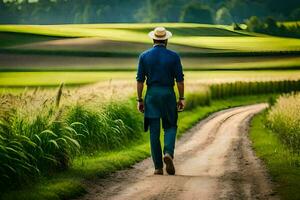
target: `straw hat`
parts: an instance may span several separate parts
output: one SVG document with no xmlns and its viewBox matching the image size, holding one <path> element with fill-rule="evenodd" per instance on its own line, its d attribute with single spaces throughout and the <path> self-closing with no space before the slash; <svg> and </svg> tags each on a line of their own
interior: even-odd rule
<svg viewBox="0 0 300 200">
<path fill-rule="evenodd" d="M 169 31 L 168 31 L 163 27 L 157 27 L 154 29 L 155 30 L 148 33 L 149 37 L 155 40 L 166 40 L 171 37 L 172 37 L 172 33 Z"/>
</svg>

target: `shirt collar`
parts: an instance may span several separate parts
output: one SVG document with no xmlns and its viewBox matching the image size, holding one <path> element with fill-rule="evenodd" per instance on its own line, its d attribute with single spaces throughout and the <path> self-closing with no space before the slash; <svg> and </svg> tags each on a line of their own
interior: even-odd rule
<svg viewBox="0 0 300 200">
<path fill-rule="evenodd" d="M 165 48 L 167 47 L 163 44 L 154 44 L 153 47 L 165 47 Z"/>
</svg>

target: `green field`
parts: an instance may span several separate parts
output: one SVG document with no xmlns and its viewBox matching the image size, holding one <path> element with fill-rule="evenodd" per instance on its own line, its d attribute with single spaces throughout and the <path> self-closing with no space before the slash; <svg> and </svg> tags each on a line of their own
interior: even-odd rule
<svg viewBox="0 0 300 200">
<path fill-rule="evenodd" d="M 32 38 L 45 36 L 45 41 L 51 36 L 56 38 L 59 37 L 63 37 L 60 39 L 71 38 L 78 38 L 95 37 L 103 43 L 104 42 L 105 48 L 104 52 L 109 52 L 112 48 L 116 46 L 115 42 L 117 42 L 121 49 L 126 49 L 132 51 L 136 49 L 139 50 L 147 45 L 151 44 L 152 41 L 148 38 L 147 33 L 156 26 L 161 25 L 167 26 L 174 34 L 174 41 L 171 42 L 174 46 L 176 50 L 185 50 L 186 48 L 191 51 L 201 50 L 198 46 L 194 47 L 190 45 L 187 45 L 179 41 L 175 41 L 176 37 L 178 39 L 185 37 L 208 37 L 206 36 L 228 37 L 243 36 L 248 34 L 237 33 L 237 32 L 231 31 L 229 26 L 214 26 L 210 25 L 184 24 L 177 23 L 175 24 L 118 24 L 72 25 L 55 25 L 41 26 L 19 25 L 0 25 L 0 32 L 12 34 L 16 34 L 17 33 L 25 35 L 24 37 Z M 8 42 L 0 45 L 2 46 L 14 46 L 17 42 L 11 41 L 12 45 L 7 44 Z M 104 46 L 98 45 L 100 51 Z M 30 49 L 35 49 L 33 45 Z"/>
<path fill-rule="evenodd" d="M 69 85 L 80 85 L 98 82 L 103 81 L 108 81 L 112 79 L 115 80 L 127 80 L 134 79 L 134 74 L 131 72 L 113 72 L 115 73 L 107 72 L 2 72 L 0 75 L 0 85 L 3 86 L 21 87 L 26 86 L 57 86 L 63 82 Z"/>
<path fill-rule="evenodd" d="M 73 0 L 0 0 L 0 200 L 141 199 L 264 199 L 300 200 L 300 0 L 274 1 L 252 0 L 127 0 Z M 158 27 L 164 27 L 173 34 L 163 45 L 179 55 L 181 67 L 171 56 L 159 51 L 153 54 L 155 58 L 147 58 L 147 52 L 159 43 L 148 35 Z M 159 117 L 160 125 L 159 136 L 153 131 L 154 117 Z M 145 83 L 136 82 L 137 71 L 145 76 Z M 172 163 L 166 154 L 174 159 L 176 174 L 172 173 Z M 167 88 L 165 94 L 159 95 L 158 87 Z M 163 147 L 160 156 L 155 151 L 159 146 Z M 156 158 L 162 156 L 163 166 Z M 162 165 L 164 174 L 158 173 Z M 151 96 L 151 89 L 158 93 Z M 177 135 L 166 134 L 169 130 Z M 160 145 L 152 138 L 159 139 Z M 173 83 L 167 84 L 170 77 Z"/>
<path fill-rule="evenodd" d="M 75 70 L 86 71 L 91 70 L 96 71 L 107 70 L 111 71 L 118 70 L 136 70 L 137 58 L 140 53 L 151 47 L 152 41 L 148 38 L 147 33 L 156 26 L 165 26 L 173 32 L 174 36 L 169 42 L 169 48 L 178 52 L 182 57 L 182 61 L 185 70 L 220 70 L 224 69 L 228 70 L 287 69 L 300 69 L 300 39 L 283 38 L 259 34 L 255 34 L 244 31 L 234 31 L 231 26 L 175 23 L 165 23 L 163 24 L 93 24 L 71 25 L 0 25 L 0 71 L 54 71 L 52 70 L 69 71 Z M 90 82 L 95 80 L 93 75 Z"/>
<path fill-rule="evenodd" d="M 56 87 L 62 82 L 68 85 L 72 86 L 77 86 L 94 83 L 100 82 L 117 81 L 121 81 L 124 83 L 134 83 L 136 74 L 135 72 L 0 72 L 0 87 L 34 87 L 41 86 Z M 249 81 L 278 80 L 295 80 L 300 79 L 300 71 L 296 70 L 280 70 L 276 71 L 211 71 L 191 72 L 189 71 L 185 72 L 185 79 L 188 84 L 199 83 L 213 83 L 222 82 L 243 81 L 249 80 Z"/>
<path fill-rule="evenodd" d="M 104 57 L 94 57 L 58 56 L 36 55 L 14 55 L 0 54 L 0 71 L 135 71 L 137 67 L 138 57 L 131 58 L 117 57 L 118 58 Z M 300 56 L 290 56 L 246 57 L 236 57 L 183 57 L 182 62 L 184 70 L 192 71 L 217 70 L 273 70 L 296 69 L 300 69 Z"/>
<path fill-rule="evenodd" d="M 174 34 L 174 36 L 170 42 L 172 44 L 187 46 L 197 48 L 201 48 L 217 50 L 221 52 L 227 51 L 236 52 L 250 52 L 279 51 L 300 51 L 300 40 L 287 38 L 273 37 L 265 35 L 261 35 L 244 32 L 233 31 L 230 26 L 226 26 L 194 24 L 187 24 L 175 23 L 173 24 L 103 24 L 81 25 L 9 25 L 0 25 L 0 32 L 17 33 L 21 33 L 33 35 L 38 35 L 58 37 L 96 37 L 105 41 L 108 40 L 122 42 L 134 42 L 146 44 L 150 44 L 151 40 L 148 38 L 147 33 L 156 26 L 160 25 L 169 28 Z M 11 46 L 6 43 L 4 44 L 0 44 L 2 46 Z M 12 45 L 17 43 L 12 41 Z"/>
</svg>

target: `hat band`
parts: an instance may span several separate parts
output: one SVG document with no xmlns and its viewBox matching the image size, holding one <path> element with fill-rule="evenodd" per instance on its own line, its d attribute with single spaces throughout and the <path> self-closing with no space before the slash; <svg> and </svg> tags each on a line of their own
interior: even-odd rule
<svg viewBox="0 0 300 200">
<path fill-rule="evenodd" d="M 165 37 L 166 36 L 166 32 L 165 31 L 163 35 L 159 35 L 156 33 L 153 34 L 157 37 Z"/>
</svg>

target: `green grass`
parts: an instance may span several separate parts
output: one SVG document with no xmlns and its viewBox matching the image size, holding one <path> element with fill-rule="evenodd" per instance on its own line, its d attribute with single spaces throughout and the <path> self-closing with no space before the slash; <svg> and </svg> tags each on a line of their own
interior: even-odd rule
<svg viewBox="0 0 300 200">
<path fill-rule="evenodd" d="M 230 57 L 226 58 L 222 57 L 214 58 L 182 58 L 182 62 L 186 70 L 196 70 L 194 71 L 201 70 L 269 70 L 296 69 L 300 69 L 300 57 L 294 56 L 296 57 L 257 57 Z"/>
<path fill-rule="evenodd" d="M 2 72 L 0 75 L 0 86 L 17 87 L 22 87 L 26 86 L 33 87 L 41 86 L 56 87 L 63 82 L 68 85 L 80 85 L 98 82 L 101 81 L 109 81 L 110 79 L 117 80 L 127 80 L 134 79 L 134 73 L 130 72 L 100 72 L 102 73 L 94 72 Z"/>
<path fill-rule="evenodd" d="M 76 86 L 98 82 L 108 82 L 109 80 L 116 81 L 120 80 L 124 81 L 128 83 L 134 83 L 135 81 L 136 72 L 89 72 L 70 72 L 72 71 L 64 72 L 0 72 L 0 87 L 4 91 L 6 90 L 2 88 L 8 87 L 12 89 L 14 88 L 35 87 L 39 86 L 52 87 L 57 87 L 62 81 L 68 86 Z M 240 81 L 251 80 L 257 81 L 266 80 L 272 80 L 295 79 L 300 79 L 300 71 L 296 70 L 288 70 L 266 71 L 203 71 L 195 72 L 185 71 L 185 78 L 187 82 L 193 83 L 196 81 L 200 83 L 228 82 L 242 80 Z"/>
<path fill-rule="evenodd" d="M 50 41 L 57 39 L 61 39 L 63 38 L 52 37 L 39 35 L 33 34 L 14 33 L 12 33 L 14 32 L 0 32 L 0 47 L 6 47 L 15 45 L 28 44 L 37 42 Z"/>
<path fill-rule="evenodd" d="M 190 71 L 185 72 L 185 76 L 187 83 L 190 79 L 192 81 L 196 81 L 202 83 L 228 82 L 242 80 L 240 81 L 252 80 L 254 81 L 271 80 L 296 79 L 298 79 L 300 74 L 300 71 L 296 70 L 289 70 L 267 71 L 254 71 L 256 70 L 248 71 L 225 71 L 219 70 L 221 71 L 210 71 L 188 72 Z"/>
<path fill-rule="evenodd" d="M 58 173 L 53 176 L 42 178 L 38 183 L 34 184 L 30 187 L 17 191 L 2 194 L 2 198 L 8 200 L 12 199 L 16 200 L 20 199 L 24 200 L 35 199 L 37 200 L 42 199 L 66 199 L 74 197 L 84 193 L 85 191 L 84 180 L 97 177 L 102 177 L 114 171 L 126 168 L 143 159 L 149 156 L 149 141 L 148 134 L 145 133 L 140 140 L 130 143 L 126 146 L 116 150 L 108 152 L 97 152 L 88 156 L 82 156 L 75 158 L 70 169 L 62 173 Z M 230 107 L 254 103 L 263 102 L 268 99 L 269 95 L 263 95 L 261 96 L 254 96 L 236 97 L 212 102 L 211 106 L 198 107 L 190 111 L 183 112 L 179 116 L 179 132 L 178 136 L 182 135 L 187 130 L 191 127 L 198 121 L 213 112 Z"/>
<path fill-rule="evenodd" d="M 253 142 L 253 146 L 257 156 L 263 160 L 272 178 L 276 184 L 276 190 L 280 196 L 284 200 L 296 200 L 300 199 L 300 166 L 290 165 L 290 160 L 300 160 L 300 155 L 291 154 L 288 148 L 282 144 L 276 134 L 269 129 L 265 126 L 266 120 L 266 112 L 254 117 L 254 118 L 251 124 L 250 137 Z"/>
</svg>

